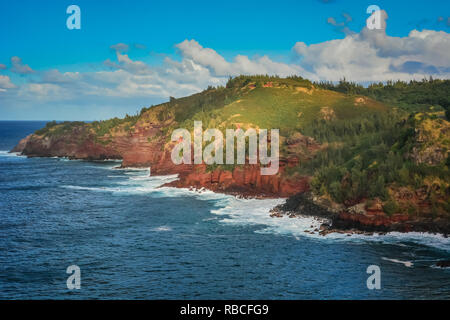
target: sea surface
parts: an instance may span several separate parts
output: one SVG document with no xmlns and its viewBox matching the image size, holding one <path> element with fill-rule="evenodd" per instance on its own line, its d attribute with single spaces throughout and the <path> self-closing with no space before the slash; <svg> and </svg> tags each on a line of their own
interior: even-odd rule
<svg viewBox="0 0 450 320">
<path fill-rule="evenodd" d="M 114 169 L 121 163 L 113 161 L 90 162 L 55 158 L 30 158 L 8 153 L 22 137 L 44 126 L 45 122 L 10 122 L 0 121 L 0 299 L 247 299 L 450 299 L 450 269 L 435 268 L 436 261 L 450 259 L 450 239 L 437 235 L 413 233 L 407 234 L 394 233 L 382 236 L 350 236 L 334 234 L 325 237 L 304 232 L 314 230 L 320 223 L 311 218 L 269 218 L 269 209 L 284 200 L 247 200 L 205 191 L 199 192 L 173 188 L 159 187 L 177 176 L 149 176 L 149 170 Z M 75 264 L 81 269 L 81 289 L 69 290 L 66 284 L 68 276 L 65 269 Z M 366 283 L 368 277 L 367 268 L 371 265 L 379 266 L 381 273 L 381 289 L 369 290 Z"/>
</svg>

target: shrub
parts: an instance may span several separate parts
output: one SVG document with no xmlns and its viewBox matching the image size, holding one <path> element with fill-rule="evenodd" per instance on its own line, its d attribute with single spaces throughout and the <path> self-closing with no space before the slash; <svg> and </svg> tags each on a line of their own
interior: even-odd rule
<svg viewBox="0 0 450 320">
<path fill-rule="evenodd" d="M 391 199 L 390 199 L 383 205 L 383 209 L 386 214 L 391 215 L 395 213 L 399 210 L 399 207 L 395 200 Z"/>
</svg>

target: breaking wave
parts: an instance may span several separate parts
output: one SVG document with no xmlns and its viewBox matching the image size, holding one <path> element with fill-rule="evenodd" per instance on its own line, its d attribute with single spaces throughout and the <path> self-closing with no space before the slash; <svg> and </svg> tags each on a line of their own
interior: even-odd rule
<svg viewBox="0 0 450 320">
<path fill-rule="evenodd" d="M 402 244 L 410 242 L 428 246 L 450 252 L 450 238 L 446 238 L 442 235 L 436 234 L 413 232 L 408 233 L 392 232 L 382 235 L 377 234 L 369 235 L 331 233 L 324 236 L 320 235 L 318 231 L 324 220 L 314 217 L 307 216 L 292 218 L 285 216 L 278 218 L 272 218 L 269 214 L 270 209 L 284 201 L 284 199 L 266 199 L 262 200 L 252 199 L 242 199 L 232 198 L 226 200 L 226 205 L 219 209 L 212 210 L 212 213 L 221 216 L 223 223 L 239 225 L 258 225 L 261 227 L 254 232 L 261 233 L 268 233 L 294 236 L 297 240 L 306 237 L 320 239 L 327 241 L 364 241 Z"/>
<path fill-rule="evenodd" d="M 17 152 L 13 152 L 11 153 L 10 151 L 4 150 L 0 150 L 0 157 L 22 157 L 26 158 L 26 156 L 22 155 L 20 154 L 22 153 Z"/>
<path fill-rule="evenodd" d="M 215 216 L 219 218 L 220 223 L 243 226 L 254 226 L 256 233 L 292 236 L 299 240 L 305 237 L 312 238 L 322 241 L 333 241 L 376 242 L 402 244 L 413 243 L 433 247 L 450 253 L 450 239 L 440 235 L 414 232 L 408 233 L 393 232 L 382 235 L 377 234 L 369 235 L 332 233 L 322 236 L 318 232 L 323 220 L 318 218 L 308 216 L 292 218 L 285 216 L 278 218 L 271 218 L 268 211 L 277 205 L 283 203 L 286 199 L 246 199 L 214 192 L 206 189 L 194 190 L 183 188 L 163 187 L 164 184 L 177 180 L 179 175 L 149 176 L 149 169 L 134 169 L 126 168 L 119 170 L 123 178 L 120 182 L 112 178 L 113 185 L 102 187 L 79 186 L 69 185 L 63 187 L 71 189 L 104 192 L 138 194 L 150 194 L 154 197 L 178 197 L 183 196 L 194 197 L 204 200 L 214 200 L 217 207 L 210 211 Z M 113 178 L 120 178 L 119 173 Z"/>
</svg>

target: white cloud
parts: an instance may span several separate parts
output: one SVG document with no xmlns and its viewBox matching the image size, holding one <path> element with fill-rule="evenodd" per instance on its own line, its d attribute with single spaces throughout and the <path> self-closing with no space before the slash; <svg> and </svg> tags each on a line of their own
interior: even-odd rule
<svg viewBox="0 0 450 320">
<path fill-rule="evenodd" d="M 0 92 L 5 92 L 7 88 L 8 89 L 12 89 L 17 87 L 11 82 L 11 81 L 9 77 L 7 76 L 0 75 Z"/>
<path fill-rule="evenodd" d="M 82 78 L 82 74 L 79 72 L 68 72 L 62 73 L 58 70 L 56 69 L 52 69 L 42 73 L 42 77 L 41 78 L 42 82 L 47 83 L 53 83 L 57 84 L 70 83 L 73 81 L 79 80 Z"/>
<path fill-rule="evenodd" d="M 386 34 L 386 22 L 387 16 L 386 12 L 382 11 L 382 30 L 370 30 L 365 27 L 361 32 L 347 35 L 344 39 L 333 40 L 307 46 L 304 42 L 297 42 L 294 47 L 294 51 L 298 56 L 300 65 L 307 70 L 310 77 L 314 80 L 325 80 L 336 81 L 345 77 L 350 80 L 359 82 L 420 79 L 430 75 L 441 78 L 450 78 L 450 34 L 442 31 L 423 30 L 423 31 L 412 30 L 407 37 L 391 37 Z"/>
<path fill-rule="evenodd" d="M 135 61 L 131 60 L 127 54 L 121 54 L 121 53 L 117 51 L 116 54 L 118 62 L 118 63 L 112 61 L 108 59 L 104 62 L 105 65 L 115 69 L 122 69 L 131 73 L 136 74 L 148 74 L 152 72 L 151 70 L 144 62 L 140 61 Z"/>
<path fill-rule="evenodd" d="M 181 43 L 176 45 L 184 59 L 190 59 L 195 64 L 208 68 L 216 76 L 234 76 L 242 74 L 276 74 L 282 76 L 287 76 L 297 74 L 303 70 L 300 66 L 290 65 L 283 63 L 279 63 L 272 61 L 269 57 L 265 56 L 258 58 L 252 60 L 246 56 L 241 55 L 237 55 L 231 63 L 227 61 L 213 49 L 202 47 L 196 40 L 186 40 Z"/>
<path fill-rule="evenodd" d="M 44 83 L 31 83 L 26 85 L 27 89 L 27 91 L 33 95 L 33 97 L 35 97 L 39 99 L 44 98 L 48 98 L 48 97 L 56 99 L 60 97 L 63 89 L 59 86 L 54 84 Z"/>
</svg>

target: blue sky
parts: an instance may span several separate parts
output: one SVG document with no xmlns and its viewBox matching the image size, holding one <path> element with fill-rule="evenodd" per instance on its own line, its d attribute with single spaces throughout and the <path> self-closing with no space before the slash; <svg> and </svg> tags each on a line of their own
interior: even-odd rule
<svg viewBox="0 0 450 320">
<path fill-rule="evenodd" d="M 215 85 L 223 83 L 229 75 L 258 72 L 286 75 L 293 73 L 320 80 L 336 80 L 333 70 L 324 71 L 321 67 L 324 63 L 358 82 L 384 81 L 391 77 L 404 79 L 419 77 L 428 73 L 444 78 L 448 77 L 450 66 L 445 52 L 448 41 L 450 1 L 354 1 L 350 0 L 270 1 L 154 1 L 76 0 L 68 1 L 0 0 L 0 119 L 54 119 L 85 120 L 102 119 L 136 112 L 141 107 L 165 101 L 169 95 L 179 96 L 194 93 L 209 84 Z M 368 17 L 366 7 L 374 3 L 387 13 L 385 30 L 370 34 L 363 31 Z M 371 66 L 363 72 L 355 62 L 365 58 L 361 56 L 332 62 L 327 52 L 341 50 L 343 58 L 353 56 L 355 52 L 370 45 L 376 51 L 367 53 Z M 66 8 L 73 3 L 81 8 L 81 30 L 67 30 L 66 25 Z M 123 50 L 116 50 L 110 47 L 120 43 L 128 46 Z M 379 73 L 377 66 L 387 63 L 385 71 Z M 412 29 L 420 33 L 411 36 Z M 342 40 L 335 44 L 330 40 Z"/>
</svg>

